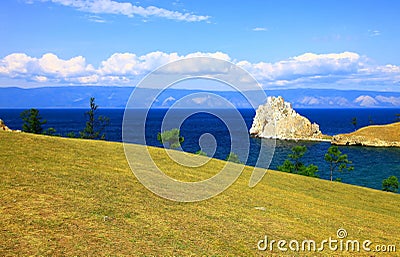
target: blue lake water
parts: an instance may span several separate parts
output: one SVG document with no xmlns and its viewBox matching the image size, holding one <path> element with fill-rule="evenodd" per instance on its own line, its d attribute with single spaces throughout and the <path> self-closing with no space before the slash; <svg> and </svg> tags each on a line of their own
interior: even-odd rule
<svg viewBox="0 0 400 257">
<path fill-rule="evenodd" d="M 348 155 L 349 160 L 353 161 L 354 171 L 340 174 L 336 172 L 335 177 L 340 177 L 343 182 L 377 189 L 381 189 L 382 180 L 392 175 L 400 177 L 400 148 L 380 148 L 349 146 L 344 146 L 339 149 Z M 350 123 L 353 117 L 357 118 L 357 128 L 371 124 L 385 124 L 393 122 L 396 118 L 395 114 L 400 113 L 400 109 L 296 109 L 299 113 L 319 124 L 322 132 L 329 135 L 354 131 L 355 127 Z M 231 150 L 231 138 L 226 123 L 226 119 L 238 119 L 234 115 L 230 116 L 226 111 L 223 120 L 206 112 L 202 112 L 190 116 L 184 120 L 180 127 L 181 133 L 185 140 L 182 146 L 183 151 L 194 152 L 200 149 L 199 138 L 206 133 L 213 135 L 217 144 L 213 158 L 225 159 Z M 306 146 L 308 150 L 303 159 L 305 164 L 316 164 L 319 168 L 319 176 L 324 179 L 329 179 L 328 165 L 324 160 L 324 155 L 331 144 L 324 142 L 305 142 L 283 141 L 278 140 L 276 143 L 275 152 L 269 168 L 276 169 L 287 157 L 292 147 L 300 144 Z M 44 128 L 53 127 L 60 134 L 64 136 L 69 132 L 79 133 L 85 126 L 84 109 L 42 109 L 39 114 L 48 121 Z M 99 109 L 99 114 L 110 117 L 110 124 L 105 131 L 107 141 L 122 141 L 122 125 L 124 109 Z M 160 109 L 154 109 L 149 112 L 146 122 L 146 145 L 162 146 L 156 139 L 157 133 L 161 130 L 161 126 L 166 110 Z M 21 129 L 22 121 L 20 117 L 21 109 L 0 109 L 0 116 L 11 129 Z M 268 144 L 268 140 L 246 137 L 244 138 L 250 142 L 250 149 L 248 159 L 242 161 L 254 166 L 260 151 L 260 144 Z M 250 109 L 240 109 L 241 118 L 249 130 L 256 111 Z M 138 121 L 138 126 L 144 122 Z M 179 120 L 178 114 L 175 119 Z"/>
</svg>

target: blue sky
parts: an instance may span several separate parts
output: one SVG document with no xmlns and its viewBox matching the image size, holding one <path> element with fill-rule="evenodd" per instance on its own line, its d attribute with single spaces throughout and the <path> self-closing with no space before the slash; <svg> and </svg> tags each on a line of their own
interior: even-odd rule
<svg viewBox="0 0 400 257">
<path fill-rule="evenodd" d="M 178 1 L 80 0 L 9 0 L 0 2 L 0 86 L 32 87 L 62 85 L 104 85 L 133 86 L 141 78 L 162 64 L 189 56 L 210 56 L 225 59 L 237 64 L 250 72 L 266 88 L 325 88 L 388 91 L 400 92 L 400 1 L 391 0 L 371 1 L 316 1 L 229 1 L 225 0 L 213 1 Z"/>
</svg>

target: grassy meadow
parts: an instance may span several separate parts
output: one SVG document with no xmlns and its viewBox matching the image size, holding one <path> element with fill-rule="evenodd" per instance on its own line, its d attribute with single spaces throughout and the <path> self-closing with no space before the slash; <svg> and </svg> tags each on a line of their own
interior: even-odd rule
<svg viewBox="0 0 400 257">
<path fill-rule="evenodd" d="M 183 203 L 170 201 L 159 197 L 146 189 L 136 178 L 130 169 L 121 143 L 52 137 L 22 133 L 0 132 L 0 256 L 208 256 L 396 256 L 396 253 L 358 252 L 332 252 L 327 249 L 321 252 L 281 252 L 276 248 L 272 251 L 259 251 L 256 243 L 266 235 L 271 239 L 299 240 L 311 239 L 317 242 L 331 237 L 335 239 L 338 228 L 346 228 L 349 239 L 370 240 L 375 244 L 396 244 L 397 255 L 400 255 L 400 195 L 346 184 L 268 170 L 262 181 L 255 188 L 249 188 L 248 183 L 252 168 L 246 167 L 243 173 L 231 187 L 216 197 L 196 203 Z M 157 163 L 169 175 L 177 179 L 193 181 L 212 176 L 224 165 L 223 161 L 213 159 L 205 165 L 196 169 L 188 169 L 172 162 L 162 149 L 148 147 L 151 154 L 157 158 Z M 146 152 L 146 146 L 132 146 L 139 152 Z"/>
</svg>

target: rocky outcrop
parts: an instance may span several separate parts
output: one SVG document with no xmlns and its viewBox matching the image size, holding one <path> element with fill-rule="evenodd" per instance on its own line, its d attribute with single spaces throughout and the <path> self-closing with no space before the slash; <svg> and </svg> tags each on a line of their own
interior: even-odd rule
<svg viewBox="0 0 400 257">
<path fill-rule="evenodd" d="M 11 133 L 12 130 L 6 126 L 3 120 L 1 118 L 0 120 L 0 131 L 10 131 Z"/>
<path fill-rule="evenodd" d="M 268 97 L 265 104 L 259 106 L 256 112 L 250 132 L 251 135 L 263 138 L 270 138 L 294 140 L 323 140 L 324 136 L 321 132 L 318 124 L 312 123 L 306 118 L 300 115 L 294 110 L 289 102 L 285 102 L 283 98 L 279 96 L 280 97 Z"/>
<path fill-rule="evenodd" d="M 11 129 L 7 126 L 6 125 L 2 119 L 0 119 L 0 133 L 1 131 L 14 132 L 21 132 L 21 130 L 13 130 Z"/>
<path fill-rule="evenodd" d="M 356 145 L 363 146 L 386 147 L 400 147 L 400 122 L 394 124 L 368 126 L 360 129 L 352 133 L 346 134 L 342 134 L 336 135 L 332 137 L 331 143 L 337 145 Z"/>
</svg>

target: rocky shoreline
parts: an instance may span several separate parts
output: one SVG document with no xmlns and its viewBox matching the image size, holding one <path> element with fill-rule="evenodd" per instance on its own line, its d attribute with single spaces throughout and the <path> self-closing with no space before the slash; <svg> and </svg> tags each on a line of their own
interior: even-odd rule
<svg viewBox="0 0 400 257">
<path fill-rule="evenodd" d="M 336 135 L 332 137 L 331 143 L 335 145 L 348 145 L 382 147 L 400 147 L 400 122 L 391 124 L 368 126 L 360 129 L 352 133 Z"/>
<path fill-rule="evenodd" d="M 370 126 L 362 128 L 352 133 L 329 136 L 322 134 L 318 124 L 310 122 L 307 118 L 300 115 L 294 110 L 289 102 L 285 102 L 281 96 L 276 97 L 268 97 L 266 103 L 258 107 L 250 131 L 251 136 L 262 138 L 271 138 L 283 140 L 304 141 L 322 141 L 329 142 L 334 145 L 354 145 L 380 147 L 400 147 L 400 122 L 386 125 L 376 126 Z"/>
</svg>

